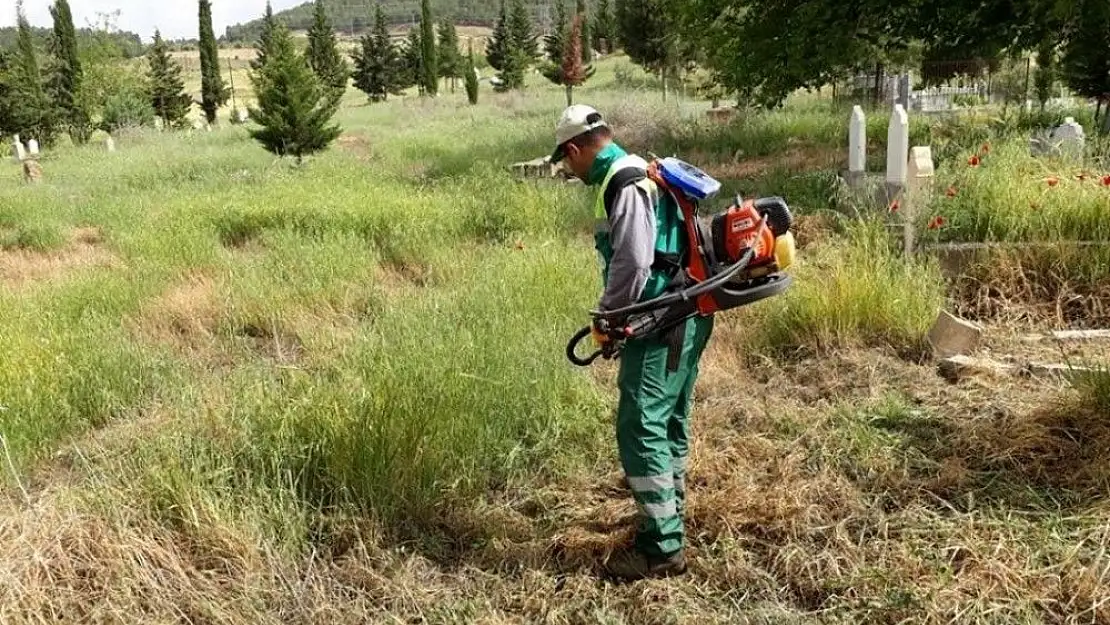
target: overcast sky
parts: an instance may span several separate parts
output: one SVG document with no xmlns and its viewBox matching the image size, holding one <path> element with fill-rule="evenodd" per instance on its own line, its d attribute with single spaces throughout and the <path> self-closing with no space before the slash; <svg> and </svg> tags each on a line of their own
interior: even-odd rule
<svg viewBox="0 0 1110 625">
<path fill-rule="evenodd" d="M 120 11 L 116 24 L 122 30 L 134 32 L 142 36 L 144 41 L 150 41 L 156 28 L 161 29 L 163 38 L 197 38 L 198 4 L 195 0 L 69 0 L 76 28 L 85 27 L 87 22 L 97 22 L 97 14 Z M 227 26 L 261 17 L 265 8 L 266 0 L 212 0 L 214 31 L 217 37 L 222 36 Z M 23 0 L 28 19 L 33 26 L 52 27 L 49 9 L 53 0 Z M 0 9 L 0 26 L 13 26 L 16 21 L 14 2 L 0 1 L 0 5 L 6 5 L 11 8 Z M 306 0 L 272 0 L 274 10 L 279 11 L 302 3 Z"/>
</svg>

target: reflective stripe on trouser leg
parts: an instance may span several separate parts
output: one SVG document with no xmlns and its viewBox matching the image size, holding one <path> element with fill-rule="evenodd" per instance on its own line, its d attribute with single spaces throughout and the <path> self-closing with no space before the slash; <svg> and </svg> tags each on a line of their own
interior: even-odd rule
<svg viewBox="0 0 1110 625">
<path fill-rule="evenodd" d="M 620 400 L 617 418 L 617 437 L 622 465 L 641 513 L 641 521 L 637 537 L 637 546 L 644 552 L 657 555 L 673 553 L 684 547 L 684 532 L 675 490 L 673 445 L 670 425 L 677 412 L 689 410 L 680 408 L 680 400 L 689 382 L 690 372 L 701 349 L 696 349 L 703 325 L 688 322 L 679 370 L 670 375 L 667 370 L 668 346 L 656 340 L 629 341 L 623 349 L 619 376 Z"/>
</svg>

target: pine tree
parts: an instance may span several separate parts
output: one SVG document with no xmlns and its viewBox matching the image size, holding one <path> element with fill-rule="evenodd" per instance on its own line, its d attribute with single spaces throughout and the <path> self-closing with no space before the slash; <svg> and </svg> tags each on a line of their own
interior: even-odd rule
<svg viewBox="0 0 1110 625">
<path fill-rule="evenodd" d="M 439 73 L 437 56 L 435 27 L 431 12 L 429 0 L 422 0 L 421 7 L 422 11 L 421 16 L 421 82 L 425 94 L 435 97 L 438 92 Z"/>
<path fill-rule="evenodd" d="M 258 40 L 255 45 L 256 53 L 256 57 L 250 61 L 251 68 L 256 72 L 262 68 L 270 55 L 272 35 L 277 23 L 273 13 L 271 2 L 267 1 L 266 8 L 262 21 L 261 31 Z"/>
<path fill-rule="evenodd" d="M 89 115 L 79 96 L 83 77 L 82 67 L 78 54 L 76 34 L 71 11 L 67 0 L 55 0 L 55 4 L 50 7 L 54 28 L 51 44 L 51 50 L 56 66 L 51 83 L 53 99 L 74 143 L 80 145 L 89 141 L 92 131 Z"/>
<path fill-rule="evenodd" d="M 440 76 L 450 80 L 452 92 L 454 92 L 457 79 L 461 76 L 462 66 L 462 59 L 459 49 L 459 42 L 455 24 L 451 19 L 444 19 L 439 28 L 438 62 Z"/>
<path fill-rule="evenodd" d="M 1037 69 L 1034 80 L 1035 86 L 1035 91 L 1041 110 L 1044 111 L 1056 79 L 1056 45 L 1055 40 L 1057 36 L 1053 36 L 1044 38 L 1037 48 Z"/>
<path fill-rule="evenodd" d="M 474 106 L 478 103 L 479 89 L 479 84 L 474 61 L 473 48 L 471 44 L 468 50 L 468 58 L 465 79 L 465 85 L 469 103 Z"/>
<path fill-rule="evenodd" d="M 505 60 L 508 56 L 511 45 L 511 38 L 505 0 L 501 0 L 499 18 L 487 43 L 486 56 L 490 66 L 499 71 L 503 69 Z"/>
<path fill-rule="evenodd" d="M 336 34 L 329 20 L 323 0 L 316 0 L 314 6 L 314 19 L 312 27 L 308 30 L 308 43 L 307 58 L 313 70 L 323 83 L 332 87 L 342 93 L 346 91 L 350 75 L 350 70 L 338 49 Z"/>
<path fill-rule="evenodd" d="M 401 59 L 398 85 L 403 90 L 416 85 L 420 94 L 424 94 L 423 73 L 422 39 L 420 29 L 414 28 L 409 31 L 408 37 L 401 54 Z"/>
<path fill-rule="evenodd" d="M 390 37 L 381 6 L 377 4 L 374 29 L 362 37 L 360 49 L 354 57 L 355 69 L 355 86 L 366 94 L 372 102 L 385 101 L 390 93 L 396 93 L 400 88 L 400 59 Z"/>
<path fill-rule="evenodd" d="M 212 26 L 211 0 L 199 0 L 199 40 L 202 83 L 202 99 L 200 103 L 209 124 L 216 124 L 218 109 L 226 103 L 230 96 L 230 90 L 223 82 L 219 65 L 218 50 Z"/>
<path fill-rule="evenodd" d="M 524 65 L 525 70 L 532 65 L 539 53 L 538 36 L 534 31 L 530 16 L 522 0 L 513 0 L 508 29 L 512 43 L 511 48 L 520 52 Z"/>
<path fill-rule="evenodd" d="M 33 138 L 43 145 L 52 145 L 56 137 L 54 108 L 46 93 L 30 26 L 24 13 L 22 0 L 17 0 L 17 45 L 13 68 L 10 73 L 11 77 L 10 124 L 15 133 L 20 134 L 22 141 L 26 142 Z"/>
<path fill-rule="evenodd" d="M 616 39 L 614 18 L 611 10 L 609 0 L 598 0 L 592 35 L 593 35 L 594 46 L 600 51 L 606 54 L 611 54 L 616 47 Z"/>
<path fill-rule="evenodd" d="M 524 88 L 525 73 L 529 65 L 529 59 L 522 50 L 515 48 L 510 48 L 506 57 L 503 63 L 503 67 L 499 75 L 501 84 L 496 87 L 497 91 L 502 92 Z"/>
<path fill-rule="evenodd" d="M 162 118 L 167 127 L 182 127 L 185 123 L 187 114 L 192 103 L 189 95 L 185 92 L 183 79 L 181 78 L 182 68 L 169 54 L 167 46 L 160 35 L 160 31 L 156 29 L 153 44 L 148 54 L 149 69 L 148 80 L 150 86 L 151 104 L 157 116 Z"/>
<path fill-rule="evenodd" d="M 567 18 L 564 0 L 558 0 L 555 6 L 555 18 L 552 24 L 551 33 L 544 37 L 544 51 L 546 58 L 540 72 L 551 82 L 558 85 L 562 85 L 562 67 L 564 56 L 563 52 L 567 35 Z"/>
<path fill-rule="evenodd" d="M 594 75 L 594 68 L 584 66 L 582 59 L 582 45 L 584 37 L 582 31 L 586 18 L 585 14 L 579 13 L 574 17 L 564 50 L 561 72 L 562 84 L 566 86 L 567 104 L 569 108 L 573 103 L 573 88 L 582 84 Z"/>
<path fill-rule="evenodd" d="M 326 149 L 341 134 L 341 128 L 330 121 L 339 107 L 341 96 L 335 89 L 320 82 L 304 57 L 297 52 L 288 29 L 282 25 L 277 25 L 271 34 L 269 57 L 261 69 L 250 76 L 258 98 L 257 106 L 250 109 L 251 118 L 262 127 L 249 133 L 268 151 L 279 156 L 294 156 L 300 165 L 304 156 Z"/>
<path fill-rule="evenodd" d="M 583 64 L 588 64 L 593 60 L 591 43 L 592 41 L 588 11 L 585 0 L 577 0 L 576 13 L 582 16 L 581 33 L 581 59 Z"/>
</svg>

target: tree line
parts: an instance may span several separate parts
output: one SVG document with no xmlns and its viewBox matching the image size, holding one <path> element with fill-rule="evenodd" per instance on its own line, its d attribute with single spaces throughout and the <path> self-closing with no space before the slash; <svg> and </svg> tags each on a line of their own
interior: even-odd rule
<svg viewBox="0 0 1110 625">
<path fill-rule="evenodd" d="M 1110 104 L 1110 1 L 1097 0 L 905 0 L 895 3 L 873 0 L 616 0 L 616 12 L 621 44 L 632 60 L 667 81 L 696 66 L 710 73 L 712 86 L 736 97 L 740 104 L 770 107 L 779 106 L 789 94 L 799 89 L 817 88 L 861 70 L 867 71 L 887 67 L 938 69 L 928 72 L 930 81 L 942 80 L 961 71 L 960 62 L 970 61 L 989 68 L 1034 51 L 1038 67 L 1037 96 L 1047 98 L 1047 86 L 1058 78 L 1079 96 Z M 1104 116 L 1105 124 L 1110 128 L 1110 115 Z"/>
</svg>

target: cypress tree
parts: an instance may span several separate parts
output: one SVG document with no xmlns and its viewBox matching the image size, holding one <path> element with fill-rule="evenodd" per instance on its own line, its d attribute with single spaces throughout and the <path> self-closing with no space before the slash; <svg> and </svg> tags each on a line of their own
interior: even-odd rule
<svg viewBox="0 0 1110 625">
<path fill-rule="evenodd" d="M 469 103 L 474 106 L 478 103 L 479 89 L 479 84 L 474 61 L 473 48 L 471 44 L 468 50 L 468 58 L 465 79 L 465 85 Z"/>
<path fill-rule="evenodd" d="M 273 32 L 277 23 L 273 13 L 271 2 L 267 1 L 266 7 L 262 21 L 261 31 L 258 39 L 255 45 L 256 52 L 256 56 L 250 63 L 251 69 L 257 72 L 264 66 L 270 54 L 270 44 Z"/>
<path fill-rule="evenodd" d="M 339 107 L 341 94 L 331 87 L 320 82 L 304 57 L 297 52 L 288 29 L 282 25 L 277 25 L 271 34 L 269 57 L 261 69 L 250 76 L 258 98 L 257 106 L 250 109 L 251 118 L 262 127 L 249 132 L 267 151 L 279 156 L 294 156 L 300 165 L 304 156 L 326 149 L 341 134 L 341 129 L 330 121 Z"/>
<path fill-rule="evenodd" d="M 199 40 L 202 81 L 202 96 L 201 105 L 209 124 L 216 124 L 218 109 L 228 101 L 230 95 L 230 91 L 223 81 L 219 65 L 218 50 L 212 24 L 211 7 L 211 0 L 199 0 Z"/>
<path fill-rule="evenodd" d="M 182 68 L 168 53 L 168 48 L 160 35 L 160 31 L 156 29 L 153 44 L 148 54 L 148 79 L 150 87 L 151 103 L 156 115 L 162 118 L 167 127 L 179 127 L 183 126 L 192 102 L 190 96 L 185 92 L 183 79 L 181 78 Z"/>
<path fill-rule="evenodd" d="M 92 129 L 88 113 L 80 98 L 80 93 L 83 76 L 82 67 L 78 54 L 76 34 L 71 11 L 67 0 L 56 0 L 50 8 L 54 29 L 51 41 L 52 52 L 57 66 L 53 76 L 52 87 L 54 102 L 63 118 L 71 139 L 78 145 L 87 143 L 92 133 Z"/>
<path fill-rule="evenodd" d="M 0 137 L 7 137 L 17 132 L 11 125 L 13 118 L 14 78 L 13 73 L 14 63 L 10 55 L 6 50 L 0 49 Z"/>
<path fill-rule="evenodd" d="M 421 73 L 422 85 L 425 93 L 433 97 L 437 95 L 439 75 L 434 23 L 431 12 L 429 0 L 422 0 L 421 35 L 421 58 L 422 62 Z"/>
<path fill-rule="evenodd" d="M 613 14 L 611 10 L 609 0 L 598 0 L 592 35 L 596 49 L 606 54 L 611 54 L 616 47 L 616 31 Z"/>
<path fill-rule="evenodd" d="M 509 20 L 509 32 L 512 43 L 511 47 L 520 52 L 525 71 L 534 62 L 539 53 L 538 42 L 538 35 L 534 32 L 530 16 L 522 0 L 513 0 L 512 9 Z"/>
<path fill-rule="evenodd" d="M 349 67 L 339 53 L 335 32 L 329 20 L 323 0 L 316 0 L 314 6 L 314 21 L 308 32 L 308 44 L 307 57 L 311 67 L 315 73 L 323 83 L 341 92 L 345 92 L 350 75 Z"/>
<path fill-rule="evenodd" d="M 592 39 L 588 11 L 585 0 L 577 0 L 576 14 L 582 16 L 580 37 L 581 59 L 582 63 L 589 64 L 592 60 L 592 49 L 591 45 Z"/>
<path fill-rule="evenodd" d="M 398 86 L 401 90 L 414 86 L 418 87 L 418 93 L 424 94 L 423 70 L 422 39 L 420 29 L 413 28 L 409 32 L 408 37 L 401 54 L 401 59 Z"/>
<path fill-rule="evenodd" d="M 385 101 L 390 93 L 395 93 L 399 90 L 401 81 L 400 72 L 400 60 L 390 37 L 380 3 L 376 9 L 374 30 L 362 37 L 359 51 L 354 55 L 356 87 L 365 93 L 372 102 Z"/>
<path fill-rule="evenodd" d="M 566 87 L 567 103 L 568 108 L 573 104 L 573 88 L 582 84 L 592 76 L 594 72 L 593 68 L 584 66 L 582 59 L 582 44 L 584 39 L 582 31 L 587 16 L 580 13 L 575 16 L 563 50 L 563 60 L 561 70 L 562 84 Z"/>
<path fill-rule="evenodd" d="M 21 140 L 26 142 L 33 138 L 43 145 L 53 145 L 56 133 L 53 107 L 45 91 L 41 72 L 33 42 L 31 29 L 24 13 L 22 0 L 17 0 L 17 43 L 14 67 L 10 73 L 11 79 L 10 124 L 15 132 L 21 135 Z"/>
<path fill-rule="evenodd" d="M 567 34 L 567 20 L 564 0 L 558 0 L 555 7 L 555 19 L 552 25 L 552 32 L 544 38 L 544 53 L 547 58 L 543 65 L 541 72 L 551 82 L 558 85 L 563 85 L 562 74 L 563 52 Z"/>
<path fill-rule="evenodd" d="M 450 80 L 453 93 L 455 89 L 456 81 L 460 76 L 463 69 L 461 55 L 459 51 L 459 42 L 456 27 L 453 21 L 449 19 L 444 19 L 439 28 L 439 41 L 437 55 L 440 76 Z"/>
<path fill-rule="evenodd" d="M 503 69 L 505 60 L 509 53 L 511 46 L 511 37 L 509 31 L 508 15 L 506 9 L 505 0 L 501 0 L 499 18 L 487 44 L 486 52 L 487 60 L 494 69 L 499 71 Z"/>
</svg>

